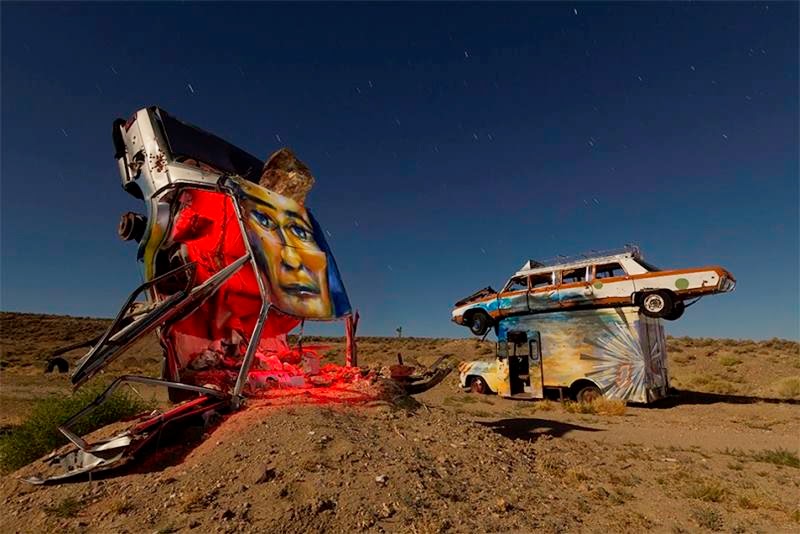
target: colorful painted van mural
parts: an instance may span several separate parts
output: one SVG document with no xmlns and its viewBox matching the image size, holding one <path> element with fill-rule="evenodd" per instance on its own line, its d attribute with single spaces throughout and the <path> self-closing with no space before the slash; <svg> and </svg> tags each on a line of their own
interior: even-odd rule
<svg viewBox="0 0 800 534">
<path fill-rule="evenodd" d="M 599 396 L 641 403 L 652 402 L 667 395 L 668 384 L 665 332 L 660 320 L 646 316 L 636 307 L 627 307 L 524 315 L 502 319 L 498 324 L 497 358 L 491 362 L 479 361 L 465 362 L 459 367 L 461 385 L 477 393 L 495 393 L 505 397 L 535 399 L 544 398 L 544 390 L 548 388 L 560 389 L 579 401 L 589 401 Z"/>
</svg>

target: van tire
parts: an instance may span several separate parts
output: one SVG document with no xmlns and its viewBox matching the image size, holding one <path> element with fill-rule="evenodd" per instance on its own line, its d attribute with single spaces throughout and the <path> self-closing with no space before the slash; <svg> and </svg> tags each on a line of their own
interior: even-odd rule
<svg viewBox="0 0 800 534">
<path fill-rule="evenodd" d="M 597 386 L 593 385 L 587 385 L 578 390 L 575 397 L 577 402 L 584 403 L 589 403 L 603 396 L 602 392 Z"/>
<path fill-rule="evenodd" d="M 646 316 L 656 318 L 668 317 L 672 313 L 674 304 L 673 303 L 674 299 L 670 292 L 665 290 L 659 290 L 642 294 L 640 309 Z"/>
<path fill-rule="evenodd" d="M 472 393 L 481 394 L 488 394 L 489 390 L 488 386 L 485 381 L 482 377 L 474 377 L 470 382 L 469 386 Z"/>
<path fill-rule="evenodd" d="M 491 318 L 485 311 L 477 311 L 470 315 L 469 327 L 472 333 L 477 336 L 483 336 L 489 329 L 491 325 Z"/>
</svg>

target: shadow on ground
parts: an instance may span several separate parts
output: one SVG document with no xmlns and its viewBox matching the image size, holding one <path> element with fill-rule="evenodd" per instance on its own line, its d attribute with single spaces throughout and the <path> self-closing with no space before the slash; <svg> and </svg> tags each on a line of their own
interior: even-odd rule
<svg viewBox="0 0 800 534">
<path fill-rule="evenodd" d="M 671 408 L 682 405 L 706 405 L 719 403 L 736 404 L 753 404 L 758 403 L 781 404 L 800 405 L 800 400 L 794 399 L 768 398 L 764 397 L 722 394 L 672 389 L 668 397 L 650 405 L 653 408 L 660 409 Z"/>
<path fill-rule="evenodd" d="M 603 429 L 581 426 L 563 422 L 544 419 L 532 418 L 510 418 L 487 422 L 480 422 L 478 423 L 503 436 L 510 439 L 520 439 L 528 441 L 534 441 L 543 435 L 547 435 L 558 439 L 572 431 L 595 432 L 605 430 Z"/>
</svg>

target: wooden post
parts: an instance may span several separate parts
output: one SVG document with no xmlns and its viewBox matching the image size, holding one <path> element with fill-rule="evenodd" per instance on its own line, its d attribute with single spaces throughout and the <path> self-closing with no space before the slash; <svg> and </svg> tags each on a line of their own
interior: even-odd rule
<svg viewBox="0 0 800 534">
<path fill-rule="evenodd" d="M 358 365 L 357 360 L 357 349 L 356 334 L 359 317 L 358 310 L 354 314 L 350 315 L 346 318 L 345 328 L 346 340 L 346 366 L 350 367 Z"/>
</svg>

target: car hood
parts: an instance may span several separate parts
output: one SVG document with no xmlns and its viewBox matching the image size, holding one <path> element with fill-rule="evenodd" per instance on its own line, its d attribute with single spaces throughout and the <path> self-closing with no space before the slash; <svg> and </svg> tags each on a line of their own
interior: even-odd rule
<svg viewBox="0 0 800 534">
<path fill-rule="evenodd" d="M 454 304 L 457 306 L 461 306 L 468 303 L 475 301 L 482 300 L 490 296 L 498 294 L 491 286 L 487 286 L 487 287 L 479 290 L 465 298 L 460 300 Z"/>
</svg>

